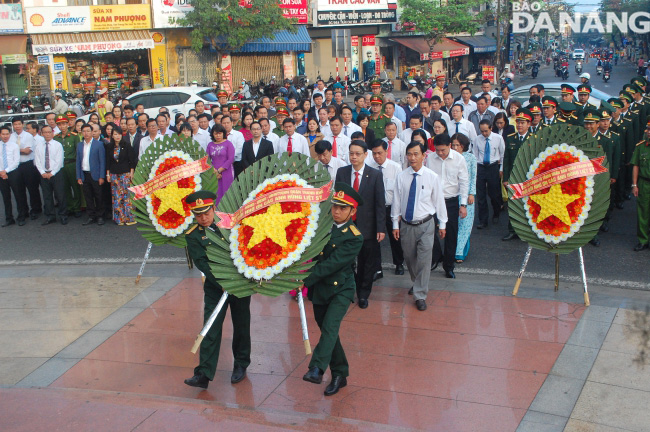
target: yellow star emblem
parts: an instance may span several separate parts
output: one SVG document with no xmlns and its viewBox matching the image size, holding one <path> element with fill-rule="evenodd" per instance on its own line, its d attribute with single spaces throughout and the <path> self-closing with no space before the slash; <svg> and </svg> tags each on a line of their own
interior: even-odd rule
<svg viewBox="0 0 650 432">
<path fill-rule="evenodd" d="M 194 191 L 192 188 L 179 188 L 177 182 L 174 182 L 164 188 L 155 191 L 152 195 L 160 199 L 161 203 L 158 209 L 158 215 L 162 215 L 169 209 L 170 209 L 182 216 L 185 215 L 185 210 L 183 206 L 183 199 L 188 195 Z"/>
<path fill-rule="evenodd" d="M 268 237 L 274 242 L 283 248 L 287 246 L 286 232 L 285 228 L 289 225 L 291 221 L 297 218 L 303 217 L 303 213 L 282 213 L 281 204 L 280 203 L 269 206 L 266 213 L 248 217 L 242 220 L 240 224 L 254 228 L 254 232 L 249 241 L 247 246 L 249 249 L 254 247 Z"/>
<path fill-rule="evenodd" d="M 578 194 L 572 195 L 563 193 L 560 184 L 554 184 L 546 194 L 534 194 L 529 197 L 532 201 L 538 204 L 541 208 L 540 212 L 535 223 L 539 223 L 551 216 L 555 216 L 566 225 L 571 226 L 571 220 L 567 209 L 567 205 L 580 198 Z"/>
</svg>

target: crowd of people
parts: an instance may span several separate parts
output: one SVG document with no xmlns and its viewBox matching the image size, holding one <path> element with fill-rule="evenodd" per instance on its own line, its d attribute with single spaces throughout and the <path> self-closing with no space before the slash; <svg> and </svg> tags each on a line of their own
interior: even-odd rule
<svg viewBox="0 0 650 432">
<path fill-rule="evenodd" d="M 320 162 L 334 181 L 347 183 L 364 198 L 354 221 L 364 238 L 356 269 L 357 295 L 360 307 L 366 308 L 374 280 L 382 276 L 379 242 L 388 237 L 396 274 L 404 274 L 406 264 L 413 283 L 412 292 L 419 310 L 424 310 L 430 272 L 441 263 L 446 276 L 455 279 L 454 267 L 467 259 L 475 213 L 480 231 L 497 222 L 504 208 L 504 193 L 519 147 L 542 128 L 562 121 L 585 126 L 602 145 L 609 160 L 612 189 L 612 210 L 634 194 L 639 196 L 639 250 L 648 248 L 648 175 L 647 158 L 635 154 L 635 148 L 643 139 L 650 108 L 647 80 L 639 76 L 623 89 L 619 97 L 602 102 L 598 109 L 588 103 L 591 90 L 587 77 L 577 89 L 563 84 L 561 101 L 545 94 L 542 84 L 531 87 L 529 100 L 523 104 L 510 98 L 510 88 L 505 84 L 498 94 L 489 81 L 483 81 L 479 93 L 464 85 L 456 96 L 446 89 L 444 74 L 426 95 L 410 90 L 401 106 L 391 94 L 382 95 L 379 81 L 372 84 L 373 93 L 355 96 L 353 104 L 344 103 L 340 89 L 325 89 L 321 81 L 311 100 L 299 100 L 294 97 L 263 98 L 256 107 L 229 102 L 226 91 L 218 91 L 219 104 L 207 108 L 201 100 L 186 115 L 179 113 L 172 117 L 164 106 L 155 117 L 145 114 L 143 106 L 124 105 L 92 114 L 86 123 L 69 110 L 65 115 L 48 114 L 46 126 L 15 119 L 11 127 L 1 127 L 0 183 L 5 209 L 4 227 L 36 219 L 44 212 L 43 226 L 58 221 L 66 225 L 70 216 L 81 217 L 84 207 L 88 217 L 83 224 L 104 224 L 108 218 L 118 225 L 133 225 L 135 220 L 128 190 L 136 165 L 151 144 L 163 136 L 175 134 L 193 138 L 207 152 L 218 178 L 216 206 L 238 174 L 255 162 L 271 154 L 299 152 Z M 504 242 L 518 238 L 512 225 L 503 238 Z M 13 216 L 12 193 L 18 207 L 17 218 Z M 611 208 L 602 229 L 607 232 Z M 597 247 L 600 243 L 597 235 L 591 242 Z"/>
</svg>

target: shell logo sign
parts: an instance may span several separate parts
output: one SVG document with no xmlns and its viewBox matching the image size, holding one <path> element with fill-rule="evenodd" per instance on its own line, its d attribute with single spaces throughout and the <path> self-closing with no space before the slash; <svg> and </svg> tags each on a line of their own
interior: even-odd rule
<svg viewBox="0 0 650 432">
<path fill-rule="evenodd" d="M 38 27 L 43 25 L 44 21 L 44 17 L 40 14 L 33 14 L 30 18 L 30 22 L 33 26 L 37 26 Z"/>
</svg>

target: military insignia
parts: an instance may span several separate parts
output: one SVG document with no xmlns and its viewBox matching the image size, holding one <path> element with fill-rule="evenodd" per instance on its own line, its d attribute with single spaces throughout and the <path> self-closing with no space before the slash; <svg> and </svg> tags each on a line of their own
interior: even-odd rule
<svg viewBox="0 0 650 432">
<path fill-rule="evenodd" d="M 341 198 L 341 199 L 345 197 L 345 193 L 343 191 L 339 191 L 335 193 L 335 197 L 337 198 Z"/>
<path fill-rule="evenodd" d="M 201 206 L 205 203 L 204 202 L 201 198 L 198 198 L 195 202 L 195 203 L 197 206 Z"/>
<path fill-rule="evenodd" d="M 346 228 L 341 231 L 342 233 L 346 233 L 348 230 L 348 228 Z"/>
<path fill-rule="evenodd" d="M 191 227 L 191 228 L 186 231 L 186 234 L 189 234 L 195 230 L 195 229 L 200 225 L 196 224 L 195 225 Z"/>
<path fill-rule="evenodd" d="M 357 227 L 353 225 L 350 225 L 349 227 L 351 232 L 356 236 L 362 235 L 361 234 Z"/>
</svg>

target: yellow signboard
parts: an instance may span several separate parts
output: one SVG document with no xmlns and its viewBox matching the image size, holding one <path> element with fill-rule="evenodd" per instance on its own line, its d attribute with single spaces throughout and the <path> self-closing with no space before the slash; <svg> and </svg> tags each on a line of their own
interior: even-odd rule
<svg viewBox="0 0 650 432">
<path fill-rule="evenodd" d="M 127 5 L 90 6 L 91 12 L 90 21 L 91 19 L 91 29 L 94 31 L 110 31 L 134 29 L 147 29 L 151 28 L 150 6 L 147 4 L 140 4 L 138 5 L 130 4 Z"/>
<path fill-rule="evenodd" d="M 151 68 L 152 84 L 154 88 L 158 88 L 167 86 L 168 78 L 168 71 L 166 53 L 166 44 L 156 44 L 150 52 L 151 62 Z"/>
</svg>

